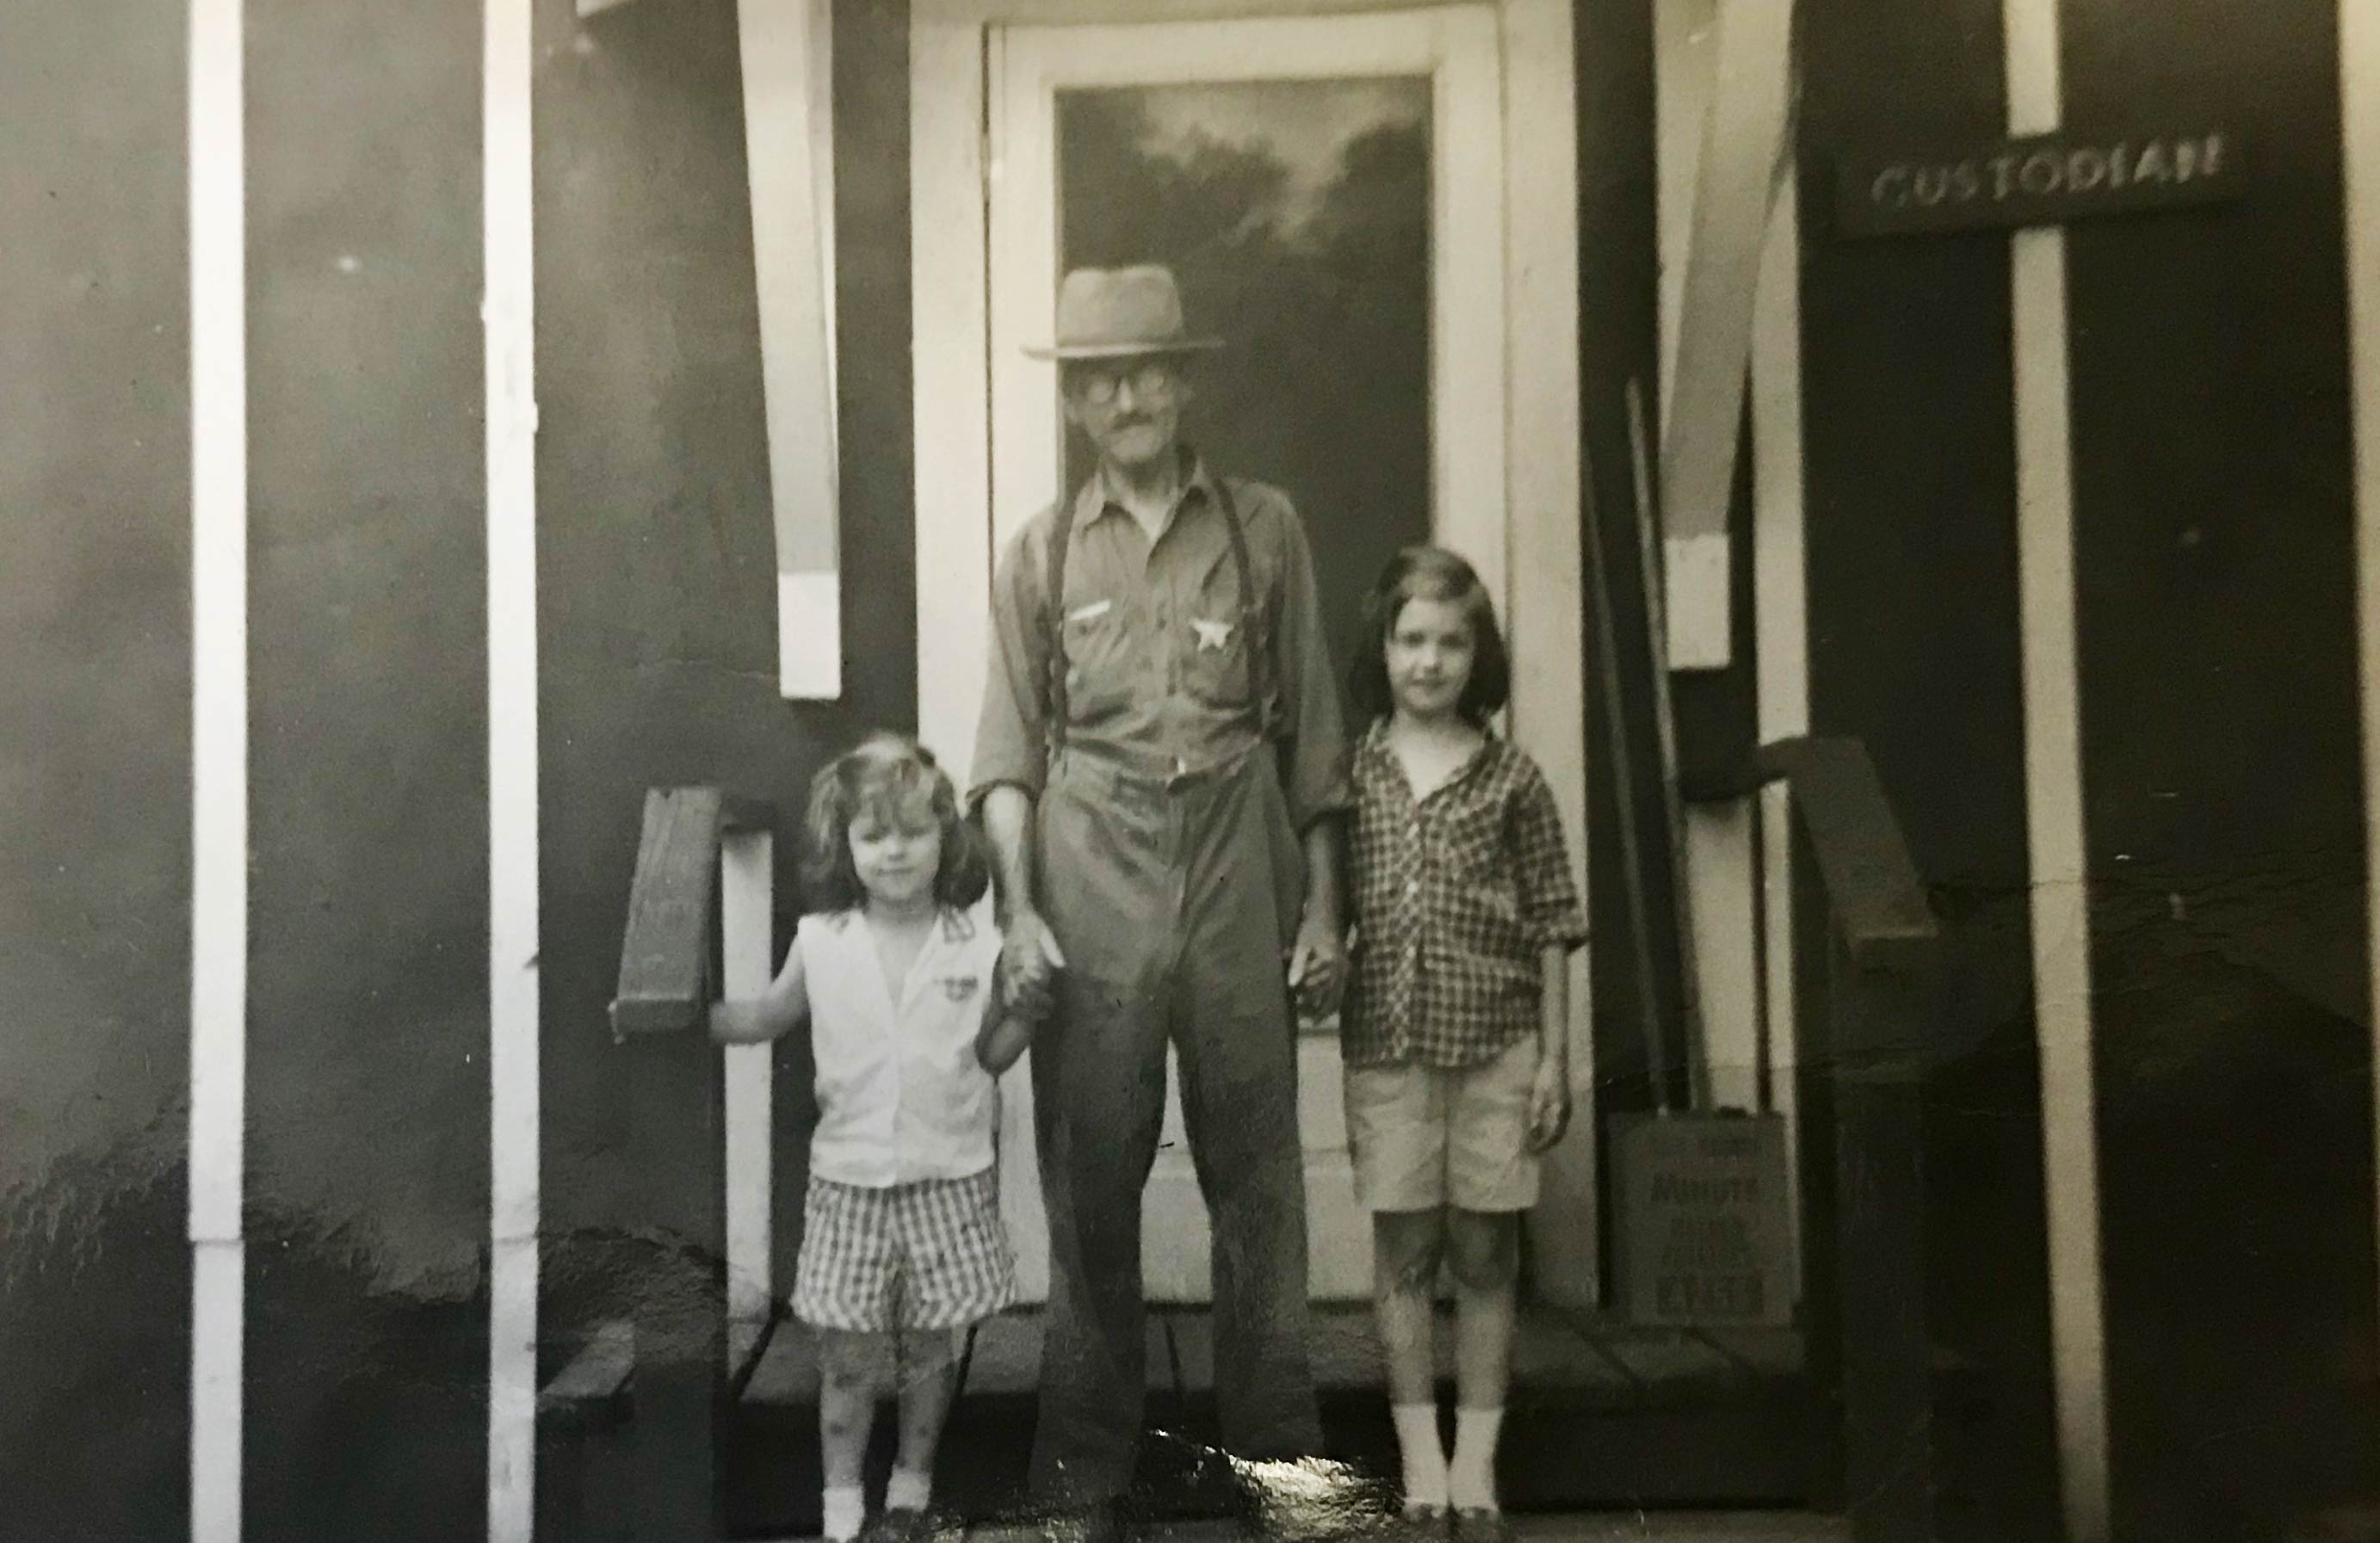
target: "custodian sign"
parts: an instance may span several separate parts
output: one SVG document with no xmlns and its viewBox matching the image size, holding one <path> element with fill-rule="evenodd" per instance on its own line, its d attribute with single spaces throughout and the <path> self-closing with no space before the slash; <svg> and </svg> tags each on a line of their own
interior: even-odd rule
<svg viewBox="0 0 2380 1543">
<path fill-rule="evenodd" d="M 1845 153 L 1837 159 L 1836 208 L 1839 228 L 1845 236 L 1864 237 L 2058 223 L 2084 217 L 2215 202 L 2238 194 L 2245 178 L 2241 148 L 2233 137 L 2218 129 L 2120 137 L 2057 135 L 2010 140 L 1948 153 L 1905 154 L 1884 158 Z"/>
</svg>

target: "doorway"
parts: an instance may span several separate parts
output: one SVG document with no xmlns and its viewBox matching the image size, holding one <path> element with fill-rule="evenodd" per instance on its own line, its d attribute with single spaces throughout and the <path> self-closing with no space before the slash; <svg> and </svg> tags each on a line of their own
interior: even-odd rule
<svg viewBox="0 0 2380 1543">
<path fill-rule="evenodd" d="M 1517 286 L 1515 191 L 1547 183 L 1513 165 L 1511 4 L 1208 20 L 1174 6 L 1178 18 L 1113 23 L 1116 6 L 1041 4 L 1016 19 L 954 6 L 920 6 L 913 39 L 913 176 L 918 351 L 920 732 L 941 755 L 965 765 L 979 700 L 990 577 L 1000 547 L 1086 468 L 1069 465 L 1054 367 L 1022 351 L 1051 334 L 1056 281 L 1067 267 L 1160 260 L 1178 270 L 1194 327 L 1227 340 L 1201 371 L 1186 430 L 1213 466 L 1283 487 L 1307 523 L 1336 664 L 1343 671 L 1364 589 L 1397 546 L 1428 538 L 1465 553 L 1500 602 L 1517 663 L 1512 730 L 1563 791 L 1573 843 L 1584 835 L 1576 522 L 1575 294 L 1554 320 L 1524 312 L 1543 282 Z M 1300 1114 L 1307 1176 L 1311 1292 L 1318 1300 L 1362 1298 L 1370 1289 L 1368 1223 L 1353 1203 L 1333 1030 L 1300 1036 Z M 1145 1202 L 1144 1289 L 1158 1303 L 1208 1298 L 1208 1229 L 1176 1105 L 1172 1101 Z M 1046 1233 L 1028 1138 L 1002 1140 L 1002 1197 L 1028 1297 L 1046 1294 Z M 1568 422 L 1558 442 L 1523 446 L 1514 419 L 1532 372 L 1556 375 Z M 1566 1235 L 1583 1235 L 1592 1294 L 1592 1128 L 1552 1203 Z M 1030 1088 L 1019 1069 L 1004 1087 L 1004 1130 L 1030 1132 Z M 1567 584 L 1515 581 L 1567 553 Z M 1579 980 L 1574 1051 L 1586 1079 L 1584 979 Z M 1563 273 L 1575 273 L 1572 224 L 1561 221 Z M 1555 176 L 1571 204 L 1567 157 Z"/>
</svg>

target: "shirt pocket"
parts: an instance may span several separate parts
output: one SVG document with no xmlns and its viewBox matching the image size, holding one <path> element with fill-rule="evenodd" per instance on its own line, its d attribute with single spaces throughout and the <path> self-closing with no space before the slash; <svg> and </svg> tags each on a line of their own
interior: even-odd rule
<svg viewBox="0 0 2380 1543">
<path fill-rule="evenodd" d="M 1134 650 L 1132 633 L 1123 607 L 1106 601 L 1095 601 L 1071 611 L 1061 624 L 1070 726 L 1100 722 L 1114 715 L 1130 698 Z"/>
<path fill-rule="evenodd" d="M 1251 699 L 1247 630 L 1240 612 L 1217 609 L 1210 614 L 1196 614 L 1184 618 L 1176 642 L 1184 687 L 1192 698 L 1208 706 L 1229 709 L 1244 708 Z"/>
</svg>

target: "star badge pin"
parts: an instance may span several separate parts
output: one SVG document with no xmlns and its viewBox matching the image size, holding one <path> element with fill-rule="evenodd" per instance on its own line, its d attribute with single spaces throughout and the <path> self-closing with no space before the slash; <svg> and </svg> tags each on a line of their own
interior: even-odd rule
<svg viewBox="0 0 2380 1543">
<path fill-rule="evenodd" d="M 1194 618 L 1191 623 L 1196 637 L 1196 646 L 1199 650 L 1220 650 L 1227 646 L 1232 630 L 1232 625 L 1228 622 Z"/>
</svg>

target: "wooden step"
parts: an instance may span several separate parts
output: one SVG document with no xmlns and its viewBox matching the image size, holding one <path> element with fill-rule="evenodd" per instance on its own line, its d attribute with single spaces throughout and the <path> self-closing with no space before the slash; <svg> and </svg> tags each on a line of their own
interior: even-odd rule
<svg viewBox="0 0 2380 1543">
<path fill-rule="evenodd" d="M 633 1326 L 624 1319 L 600 1323 L 560 1369 L 539 1391 L 538 1411 L 540 1420 L 625 1415 L 626 1392 L 633 1367 Z"/>
<path fill-rule="evenodd" d="M 631 1412 L 634 1362 L 634 1325 L 626 1319 L 601 1321 L 571 1349 L 564 1367 L 539 1390 L 538 1409 L 540 1419 L 586 1417 L 592 1412 L 625 1416 Z M 778 1320 L 732 1321 L 728 1327 L 728 1357 L 732 1386 L 740 1396 L 775 1335 Z"/>
</svg>

